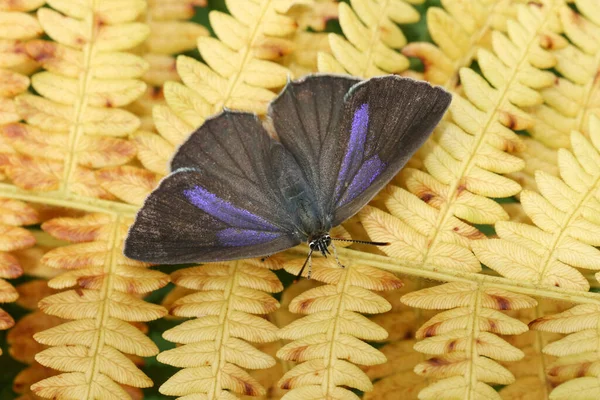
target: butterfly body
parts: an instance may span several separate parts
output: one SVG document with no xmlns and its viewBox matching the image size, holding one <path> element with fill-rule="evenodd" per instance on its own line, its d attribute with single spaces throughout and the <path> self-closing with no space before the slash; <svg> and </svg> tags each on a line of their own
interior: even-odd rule
<svg viewBox="0 0 600 400">
<path fill-rule="evenodd" d="M 356 213 L 386 185 L 427 138 L 448 107 L 452 97 L 442 89 L 412 79 L 389 76 L 362 81 L 350 77 L 331 75 L 312 75 L 290 83 L 270 105 L 268 113 L 272 127 L 269 131 L 256 115 L 226 110 L 214 117 L 206 120 L 177 151 L 171 162 L 172 173 L 163 179 L 140 210 L 126 240 L 124 252 L 128 257 L 149 262 L 169 264 L 220 261 L 263 256 L 281 251 L 304 242 L 313 250 L 326 254 L 331 243 L 330 230 Z"/>
</svg>

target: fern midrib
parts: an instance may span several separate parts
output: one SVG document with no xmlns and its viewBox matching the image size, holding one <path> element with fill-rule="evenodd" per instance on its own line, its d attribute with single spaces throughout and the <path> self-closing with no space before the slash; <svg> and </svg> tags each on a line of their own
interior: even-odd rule
<svg viewBox="0 0 600 400">
<path fill-rule="evenodd" d="M 94 55 L 94 47 L 98 32 L 98 26 L 95 22 L 95 15 L 96 5 L 98 0 L 91 0 L 90 5 L 90 11 L 87 17 L 89 25 L 89 41 L 82 50 L 84 57 L 84 62 L 82 66 L 79 89 L 80 89 L 78 99 L 81 100 L 74 105 L 74 119 L 71 130 L 69 134 L 68 150 L 64 165 L 63 179 L 60 184 L 59 192 L 64 195 L 69 193 L 69 186 L 77 167 L 77 157 L 76 153 L 82 134 L 82 128 L 81 119 L 88 105 L 88 98 L 87 91 L 93 77 L 90 73 L 90 67 L 92 59 Z"/>
<path fill-rule="evenodd" d="M 103 284 L 100 290 L 102 298 L 102 303 L 99 314 L 96 319 L 97 323 L 97 333 L 96 340 L 89 349 L 88 353 L 92 358 L 91 368 L 86 373 L 87 390 L 85 399 L 93 400 L 93 388 L 96 377 L 99 372 L 98 359 L 104 345 L 105 327 L 110 316 L 109 309 L 111 301 L 110 297 L 113 287 L 112 283 L 114 276 L 114 268 L 116 264 L 116 251 L 121 221 L 118 217 L 113 223 L 113 228 L 107 244 L 109 251 L 106 258 L 108 262 L 105 263 Z"/>
<path fill-rule="evenodd" d="M 543 348 L 545 347 L 543 331 L 535 330 L 535 339 L 533 345 L 533 347 L 540 360 L 540 367 L 537 372 L 537 375 L 540 381 L 545 383 L 547 381 L 546 372 L 546 365 L 547 365 Z M 538 301 L 538 303 L 535 308 L 535 319 L 545 316 Z M 544 394 L 544 398 L 549 398 L 548 388 L 546 384 L 542 385 Z"/>
<path fill-rule="evenodd" d="M 243 52 L 242 61 L 239 66 L 239 70 L 233 79 L 227 79 L 229 80 L 227 91 L 222 100 L 214 105 L 213 112 L 217 112 L 227 105 L 231 97 L 234 90 L 238 85 L 242 72 L 245 68 L 247 63 L 251 59 L 250 55 L 252 46 L 257 39 L 262 20 L 272 6 L 272 0 L 266 0 L 260 5 L 262 6 L 260 16 L 256 21 L 251 34 L 247 45 L 242 50 Z"/>
<path fill-rule="evenodd" d="M 456 282 L 484 284 L 488 287 L 534 296 L 566 301 L 581 304 L 589 304 L 600 305 L 600 297 L 599 293 L 552 287 L 543 287 L 527 281 L 516 281 L 504 277 L 460 271 L 445 272 L 434 263 L 424 264 L 391 257 L 342 248 L 337 250 L 341 258 L 350 259 L 356 264 L 364 263 L 371 266 L 403 275 L 412 276 L 434 281 L 445 282 Z M 300 250 L 290 249 L 290 254 L 297 254 L 306 257 L 306 252 L 300 254 Z"/>
<path fill-rule="evenodd" d="M 554 237 L 549 248 L 550 250 L 547 255 L 540 264 L 542 267 L 539 273 L 539 277 L 536 283 L 540 284 L 548 269 L 552 261 L 558 259 L 555 254 L 558 249 L 557 247 L 562 241 L 567 234 L 572 221 L 581 216 L 581 211 L 582 205 L 586 203 L 591 198 L 595 198 L 595 193 L 600 187 L 600 174 L 598 174 L 592 184 L 584 194 L 580 196 L 574 207 L 569 209 L 569 210 L 566 214 L 566 218 L 563 218 L 561 229 L 557 232 L 554 233 Z"/>
<path fill-rule="evenodd" d="M 326 360 L 327 364 L 325 367 L 326 372 L 324 381 L 324 385 L 326 385 L 326 398 L 333 398 L 333 392 L 336 387 L 334 376 L 335 376 L 335 372 L 334 367 L 337 360 L 335 348 L 340 331 L 339 323 L 341 313 L 345 310 L 344 303 L 344 297 L 350 283 L 349 275 L 351 272 L 352 264 L 348 264 L 343 270 L 340 280 L 336 286 L 338 291 L 338 296 L 337 303 L 334 308 L 335 312 L 333 318 L 334 320 L 332 326 L 331 333 L 328 337 L 329 341 L 329 348 Z"/>
<path fill-rule="evenodd" d="M 542 30 L 549 22 L 551 16 L 556 6 L 554 4 L 550 11 L 544 14 L 545 20 L 538 27 L 531 36 L 528 44 L 520 54 L 521 58 L 518 64 L 512 69 L 510 78 L 507 80 L 507 84 L 502 88 L 502 93 L 499 93 L 496 107 L 487 113 L 488 117 L 484 125 L 475 137 L 475 142 L 473 150 L 463 162 L 457 178 L 448 188 L 448 198 L 440 209 L 437 224 L 432 236 L 428 240 L 429 245 L 426 250 L 423 260 L 423 265 L 427 264 L 431 251 L 436 245 L 442 231 L 448 224 L 448 220 L 454 216 L 454 203 L 457 198 L 457 190 L 461 183 L 466 177 L 473 166 L 475 157 L 479 152 L 480 147 L 485 143 L 486 134 L 491 124 L 498 121 L 498 106 L 502 105 L 505 101 L 512 84 L 517 78 L 523 64 L 528 63 L 528 56 L 531 46 L 537 44 L 538 32 Z"/>
<path fill-rule="evenodd" d="M 478 285 L 476 290 L 475 299 L 472 305 L 471 311 L 467 325 L 469 328 L 469 332 L 468 336 L 469 344 L 466 348 L 466 357 L 470 360 L 467 364 L 467 370 L 465 374 L 467 386 L 466 400 L 470 400 L 473 393 L 473 389 L 477 382 L 477 375 L 474 367 L 475 359 L 478 355 L 476 347 L 476 341 L 479 335 L 479 313 L 481 306 L 481 296 L 482 286 Z"/>
<path fill-rule="evenodd" d="M 600 80 L 598 75 L 598 71 L 600 71 L 600 52 L 597 52 L 595 59 L 595 68 L 596 74 L 593 75 L 590 81 L 586 86 L 586 96 L 578 113 L 576 121 L 577 121 L 576 128 L 579 132 L 587 132 L 587 127 L 583 125 L 585 124 L 586 120 L 585 116 L 590 112 L 592 108 L 590 105 L 593 95 L 596 91 L 600 90 Z"/>
<path fill-rule="evenodd" d="M 227 285 L 223 293 L 225 300 L 219 316 L 219 322 L 221 326 L 221 335 L 217 337 L 214 344 L 216 349 L 217 349 L 218 359 L 212 366 L 212 370 L 214 378 L 212 387 L 210 391 L 207 395 L 210 400 L 218 400 L 220 394 L 222 389 L 221 383 L 222 379 L 222 372 L 227 362 L 226 357 L 226 349 L 224 344 L 229 337 L 229 319 L 232 311 L 231 302 L 233 295 L 233 289 L 237 286 L 239 278 L 239 261 L 236 261 L 229 266 L 229 276 L 232 277 L 228 280 Z"/>
<path fill-rule="evenodd" d="M 444 88 L 454 91 L 456 89 L 458 81 L 458 71 L 463 67 L 468 67 L 474 59 L 474 55 L 478 51 L 480 47 L 478 44 L 484 36 L 490 29 L 493 17 L 494 17 L 497 10 L 501 6 L 506 7 L 510 7 L 512 1 L 508 1 L 504 4 L 499 0 L 495 1 L 484 23 L 481 27 L 476 35 L 472 35 L 469 44 L 469 48 L 468 52 L 453 63 L 453 74 L 446 81 L 443 85 Z"/>
<path fill-rule="evenodd" d="M 385 11 L 387 9 L 390 0 L 384 0 L 384 3 L 380 7 L 379 17 L 376 24 L 372 27 L 368 27 L 371 31 L 371 35 L 366 55 L 366 59 L 365 68 L 361 73 L 360 77 L 367 77 L 367 72 L 371 64 L 375 48 L 380 39 L 380 26 L 382 25 L 382 21 L 387 17 Z"/>
<path fill-rule="evenodd" d="M 24 190 L 10 184 L 0 182 L 0 197 L 5 198 L 30 202 L 76 209 L 84 211 L 95 212 L 99 212 L 133 218 L 139 209 L 139 206 L 113 201 L 84 196 L 73 193 L 63 193 L 58 191 L 50 192 L 36 192 Z"/>
</svg>

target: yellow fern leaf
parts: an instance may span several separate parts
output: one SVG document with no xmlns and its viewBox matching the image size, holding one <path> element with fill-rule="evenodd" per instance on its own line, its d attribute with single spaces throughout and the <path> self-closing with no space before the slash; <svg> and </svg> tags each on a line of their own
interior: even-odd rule
<svg viewBox="0 0 600 400">
<path fill-rule="evenodd" d="M 148 67 L 146 62 L 139 57 L 122 52 L 139 44 L 148 34 L 148 26 L 134 21 L 146 7 L 143 1 L 132 0 L 122 4 L 111 2 L 96 3 L 84 1 L 75 3 L 58 0 L 48 2 L 54 8 L 41 8 L 37 13 L 39 24 L 55 42 L 33 40 L 24 46 L 28 55 L 42 64 L 46 70 L 32 76 L 32 86 L 41 96 L 23 94 L 17 97 L 17 110 L 28 125 L 7 125 L 2 133 L 15 153 L 2 159 L 3 169 L 14 185 L 24 190 L 49 191 L 55 196 L 68 202 L 73 199 L 95 197 L 110 199 L 115 197 L 101 187 L 94 175 L 95 169 L 128 163 L 134 156 L 136 149 L 130 142 L 109 136 L 125 136 L 136 130 L 140 123 L 134 115 L 118 108 L 129 104 L 144 92 L 145 84 L 138 79 Z"/>
<path fill-rule="evenodd" d="M 582 304 L 560 313 L 541 317 L 529 323 L 532 330 L 569 334 L 565 337 L 546 345 L 542 351 L 547 354 L 559 357 L 556 361 L 547 366 L 547 373 L 552 377 L 555 388 L 550 395 L 549 399 L 578 399 L 593 398 L 598 395 L 597 375 L 594 371 L 594 365 L 598 365 L 598 318 L 600 314 L 600 309 L 597 305 L 587 304 Z"/>
<path fill-rule="evenodd" d="M 183 83 L 168 81 L 164 86 L 164 96 L 168 107 L 157 105 L 154 109 L 154 122 L 161 137 L 151 138 L 147 136 L 143 142 L 138 141 L 142 154 L 140 159 L 145 167 L 157 173 L 165 174 L 168 170 L 169 155 L 163 149 L 163 145 L 175 147 L 182 143 L 185 138 L 209 116 L 220 111 L 225 107 L 264 114 L 268 104 L 276 95 L 271 89 L 281 88 L 292 74 L 290 70 L 272 61 L 291 53 L 294 43 L 287 38 L 296 31 L 298 24 L 294 18 L 283 14 L 288 12 L 292 15 L 294 0 L 274 0 L 264 1 L 252 0 L 247 2 L 227 1 L 226 5 L 231 15 L 212 10 L 209 15 L 211 26 L 219 39 L 202 36 L 198 37 L 198 48 L 205 64 L 184 55 L 177 57 L 177 71 Z M 311 63 L 311 54 L 299 59 L 300 64 Z"/>
<path fill-rule="evenodd" d="M 328 35 L 324 33 L 298 32 L 293 36 L 294 51 L 282 60 L 283 65 L 290 69 L 294 76 L 298 77 L 317 72 L 318 68 L 317 61 L 318 54 L 323 53 L 331 53 Z"/>
<path fill-rule="evenodd" d="M 600 117 L 598 110 L 600 106 L 600 86 L 597 80 L 597 72 L 600 67 L 600 22 L 595 17 L 600 11 L 600 4 L 583 0 L 574 3 L 586 12 L 580 15 L 563 3 L 559 10 L 560 21 L 565 34 L 573 44 L 562 46 L 553 45 L 556 49 L 553 53 L 557 60 L 556 69 L 563 77 L 557 78 L 552 86 L 541 91 L 545 104 L 533 108 L 530 112 L 536 120 L 536 124 L 529 130 L 533 137 L 548 146 L 554 148 L 569 147 L 569 135 L 572 130 L 579 131 L 587 135 L 590 117 L 594 115 Z"/>
<path fill-rule="evenodd" d="M 158 361 L 183 369 L 168 379 L 159 389 L 161 393 L 168 395 L 236 399 L 230 392 L 254 396 L 265 395 L 265 389 L 243 369 L 265 369 L 275 365 L 274 359 L 246 342 L 268 342 L 276 339 L 276 328 L 272 323 L 251 314 L 268 314 L 279 307 L 278 302 L 266 293 L 282 291 L 282 286 L 275 274 L 266 268 L 276 269 L 281 268 L 280 256 L 272 256 L 264 262 L 257 260 L 250 260 L 211 264 L 178 270 L 171 275 L 173 282 L 183 287 L 200 291 L 182 297 L 172 303 L 170 312 L 177 316 L 194 317 L 204 315 L 196 319 L 186 321 L 164 333 L 165 339 L 184 344 L 174 349 L 165 351 L 158 355 Z"/>
<path fill-rule="evenodd" d="M 28 56 L 25 50 L 26 42 L 40 35 L 43 31 L 36 19 L 25 12 L 33 10 L 40 6 L 40 2 L 10 2 L 0 4 L 0 127 L 5 124 L 19 121 L 21 118 L 18 113 L 14 98 L 28 89 L 30 82 L 28 75 L 37 67 L 37 63 Z M 7 139 L 0 135 L 0 159 L 15 152 Z M 2 166 L 0 166 L 0 180 L 6 179 L 6 175 Z"/>
<path fill-rule="evenodd" d="M 22 227 L 24 225 L 29 225 L 39 223 L 39 216 L 36 210 L 23 202 L 9 199 L 0 199 L 0 304 L 12 302 L 16 301 L 19 295 L 17 290 L 5 279 L 13 279 L 19 277 L 24 271 L 19 259 L 14 254 L 15 251 L 30 248 L 35 244 L 36 240 L 35 236 L 29 230 Z M 5 330 L 11 328 L 15 323 L 13 319 L 10 315 L 0 308 L 0 330 Z"/>
<path fill-rule="evenodd" d="M 326 53 L 320 53 L 318 63 L 320 72 L 348 73 L 352 75 L 367 78 L 374 76 L 401 72 L 407 69 L 409 65 L 408 59 L 396 51 L 406 45 L 406 39 L 396 23 L 411 23 L 419 21 L 419 13 L 409 4 L 401 0 L 351 0 L 351 6 L 345 3 L 339 3 L 339 18 L 341 27 L 346 39 L 336 34 L 330 34 L 329 39 L 333 56 Z"/>
<path fill-rule="evenodd" d="M 65 373 L 45 379 L 32 386 L 32 391 L 42 397 L 70 397 L 131 398 L 121 384 L 137 387 L 147 387 L 153 384 L 124 353 L 147 357 L 157 353 L 157 348 L 140 330 L 124 321 L 147 321 L 162 317 L 167 312 L 163 307 L 147 303 L 134 295 L 161 288 L 168 283 L 168 276 L 159 272 L 146 270 L 147 264 L 125 258 L 122 254 L 122 244 L 131 220 L 118 217 L 96 214 L 78 218 L 57 218 L 44 223 L 42 227 L 62 239 L 71 239 L 78 243 L 52 250 L 43 256 L 42 261 L 52 267 L 70 270 L 48 281 L 49 287 L 64 289 L 71 287 L 76 288 L 46 297 L 39 302 L 40 309 L 48 314 L 73 320 L 33 335 L 38 342 L 52 347 L 36 354 L 36 362 Z"/>
<path fill-rule="evenodd" d="M 494 360 L 516 360 L 523 357 L 523 353 L 494 334 L 514 335 L 527 331 L 527 326 L 518 320 L 511 318 L 497 310 L 529 308 L 536 305 L 536 301 L 530 297 L 480 285 L 456 282 L 442 285 L 410 293 L 402 297 L 402 301 L 408 305 L 419 308 L 448 310 L 438 314 L 425 323 L 416 333 L 416 338 L 423 340 L 415 345 L 415 350 L 435 356 L 415 366 L 414 371 L 419 375 L 440 380 L 419 392 L 419 397 L 424 399 L 479 398 L 499 399 L 500 397 L 487 383 L 509 384 L 514 381 L 513 375 Z"/>
<path fill-rule="evenodd" d="M 597 217 L 597 211 L 600 204 L 597 195 L 600 178 L 600 119 L 594 116 L 590 121 L 591 143 L 581 133 L 575 132 L 571 133 L 572 151 L 564 149 L 559 150 L 560 179 L 539 170 L 535 177 L 541 194 L 525 190 L 521 195 L 521 202 L 525 211 L 529 215 L 536 226 L 510 222 L 497 222 L 496 231 L 501 238 L 474 244 L 473 248 L 478 258 L 484 263 L 501 274 L 510 278 L 533 282 L 537 285 L 563 287 L 579 290 L 589 290 L 589 283 L 576 268 L 583 268 L 597 271 L 600 267 L 600 253 L 594 246 L 600 245 L 600 221 Z"/>
<path fill-rule="evenodd" d="M 408 168 L 403 171 L 403 180 L 410 194 L 401 189 L 391 188 L 392 198 L 381 198 L 391 215 L 373 208 L 365 208 L 360 215 L 367 232 L 373 240 L 391 242 L 391 246 L 382 247 L 382 251 L 395 258 L 403 258 L 419 265 L 435 269 L 477 272 L 481 265 L 469 249 L 484 235 L 457 218 L 478 224 L 491 224 L 509 218 L 503 208 L 488 197 L 508 197 L 517 194 L 521 188 L 516 182 L 500 175 L 521 170 L 526 163 L 507 152 L 523 150 L 524 144 L 511 129 L 517 130 L 529 127 L 534 121 L 520 108 L 538 104 L 543 100 L 535 89 L 552 83 L 555 75 L 539 69 L 554 65 L 554 57 L 539 46 L 539 36 L 550 28 L 555 21 L 553 8 L 522 4 L 518 9 L 518 20 L 508 20 L 508 37 L 499 31 L 492 31 L 492 46 L 495 53 L 482 49 L 478 50 L 478 60 L 484 77 L 467 68 L 460 69 L 461 82 L 466 98 L 455 94 L 449 110 L 449 118 L 437 126 L 432 139 L 422 153 L 424 171 Z M 416 197 L 428 203 L 431 207 L 422 204 Z"/>
<path fill-rule="evenodd" d="M 185 21 L 194 16 L 194 6 L 206 6 L 206 1 L 190 0 L 181 1 L 157 0 L 148 2 L 145 17 L 145 21 L 150 29 L 150 34 L 139 52 L 149 66 L 141 79 L 149 85 L 144 95 L 131 104 L 128 109 L 141 119 L 141 130 L 154 131 L 155 127 L 152 118 L 152 106 L 165 104 L 162 94 L 162 87 L 165 82 L 179 80 L 175 66 L 175 59 L 174 54 L 192 50 L 196 45 L 197 37 L 202 36 L 208 36 L 208 30 L 202 26 L 193 22 Z M 138 147 L 138 151 L 143 151 L 144 147 Z"/>
<path fill-rule="evenodd" d="M 301 363 L 284 375 L 279 382 L 280 387 L 292 390 L 285 395 L 286 399 L 309 399 L 328 398 L 353 399 L 357 398 L 353 393 L 340 386 L 347 386 L 369 392 L 373 387 L 369 378 L 354 364 L 369 365 L 381 364 L 386 360 L 383 354 L 360 340 L 380 340 L 387 337 L 386 331 L 358 313 L 376 314 L 390 310 L 391 304 L 370 290 L 389 290 L 398 288 L 403 284 L 391 274 L 368 266 L 355 263 L 348 259 L 340 259 L 346 267 L 342 268 L 323 258 L 314 258 L 311 278 L 328 284 L 313 288 L 295 297 L 289 304 L 290 311 L 308 315 L 289 324 L 280 330 L 280 337 L 292 341 L 277 352 L 279 358 Z M 286 271 L 297 275 L 305 259 L 298 258 L 286 263 Z"/>
<path fill-rule="evenodd" d="M 519 183 L 523 189 L 530 190 L 538 190 L 535 180 L 535 175 L 536 171 L 541 170 L 553 176 L 559 176 L 559 170 L 557 165 L 558 161 L 558 155 L 556 150 L 548 147 L 536 140 L 529 138 L 524 138 L 525 150 L 514 155 L 526 161 L 523 170 L 504 175 Z M 512 215 L 510 220 L 513 220 Z"/>
</svg>

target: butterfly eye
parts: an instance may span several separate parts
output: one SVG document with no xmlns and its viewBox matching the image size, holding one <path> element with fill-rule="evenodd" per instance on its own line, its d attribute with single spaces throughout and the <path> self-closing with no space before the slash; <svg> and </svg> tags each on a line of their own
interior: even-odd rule
<svg viewBox="0 0 600 400">
<path fill-rule="evenodd" d="M 314 241 L 309 242 L 309 247 L 311 250 L 315 250 L 317 247 L 317 245 L 316 241 L 312 240 Z"/>
</svg>

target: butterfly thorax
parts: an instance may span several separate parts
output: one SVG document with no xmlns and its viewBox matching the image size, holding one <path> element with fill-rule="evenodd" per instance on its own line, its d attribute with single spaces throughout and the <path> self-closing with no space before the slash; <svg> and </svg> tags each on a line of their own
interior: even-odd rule
<svg viewBox="0 0 600 400">
<path fill-rule="evenodd" d="M 332 241 L 331 237 L 328 232 L 320 235 L 311 236 L 308 241 L 308 244 L 311 251 L 320 251 L 325 257 L 330 253 L 328 249 Z"/>
</svg>

